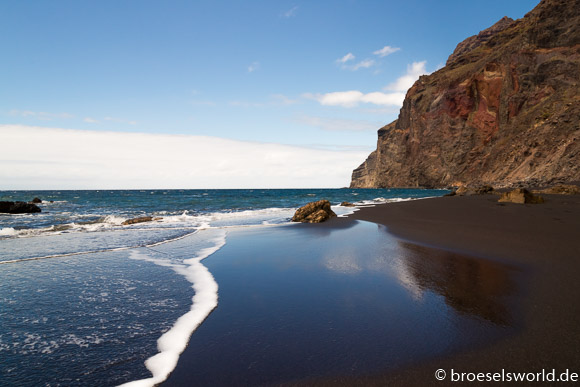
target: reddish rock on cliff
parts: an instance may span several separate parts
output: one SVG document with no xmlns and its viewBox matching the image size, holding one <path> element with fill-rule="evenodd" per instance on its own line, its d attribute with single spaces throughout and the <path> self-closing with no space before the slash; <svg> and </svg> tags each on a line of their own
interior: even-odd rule
<svg viewBox="0 0 580 387">
<path fill-rule="evenodd" d="M 506 186 L 530 183 L 536 184 L 580 180 L 580 0 L 544 0 L 523 18 L 515 21 L 505 17 L 493 26 L 459 44 L 444 68 L 430 75 L 421 77 L 408 91 L 398 119 L 379 130 L 377 148 L 360 167 L 353 171 L 351 187 L 442 187 L 460 184 Z"/>
</svg>

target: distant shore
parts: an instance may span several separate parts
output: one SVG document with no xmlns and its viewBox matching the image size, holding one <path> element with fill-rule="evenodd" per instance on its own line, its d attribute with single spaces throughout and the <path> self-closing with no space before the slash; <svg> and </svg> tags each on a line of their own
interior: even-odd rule
<svg viewBox="0 0 580 387">
<path fill-rule="evenodd" d="M 451 368 L 456 372 L 529 372 L 536 373 L 555 369 L 557 373 L 567 371 L 579 373 L 580 355 L 580 231 L 580 195 L 544 195 L 546 202 L 542 204 L 499 204 L 495 195 L 476 195 L 459 197 L 444 197 L 388 204 L 361 209 L 348 218 L 374 222 L 386 226 L 391 234 L 409 242 L 519 266 L 525 273 L 522 327 L 519 333 L 485 347 L 426 361 L 392 372 L 360 378 L 346 378 L 308 381 L 307 385 L 454 385 L 448 379 L 439 382 L 435 377 L 435 371 L 442 368 L 449 375 Z"/>
</svg>

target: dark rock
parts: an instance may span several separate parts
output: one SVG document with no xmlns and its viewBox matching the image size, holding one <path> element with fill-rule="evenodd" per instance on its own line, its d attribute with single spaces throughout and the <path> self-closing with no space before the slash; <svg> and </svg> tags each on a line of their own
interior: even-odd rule
<svg viewBox="0 0 580 387">
<path fill-rule="evenodd" d="M 454 190 L 450 192 L 443 195 L 444 196 L 456 196 L 456 190 Z"/>
<path fill-rule="evenodd" d="M 318 201 L 309 203 L 302 207 L 298 209 L 292 219 L 293 222 L 312 223 L 318 223 L 323 222 L 336 215 L 331 208 L 330 202 L 327 200 L 320 200 Z"/>
<path fill-rule="evenodd" d="M 498 202 L 506 202 L 522 204 L 528 203 L 533 204 L 537 204 L 544 203 L 544 200 L 542 196 L 532 194 L 531 192 L 526 189 L 522 188 L 518 188 L 511 191 L 502 193 L 502 194 Z"/>
<path fill-rule="evenodd" d="M 141 217 L 130 219 L 129 219 L 123 222 L 122 225 L 128 225 L 140 223 L 149 222 L 158 220 L 163 219 L 159 217 L 143 216 L 145 217 Z"/>
<path fill-rule="evenodd" d="M 489 194 L 494 192 L 494 188 L 490 185 L 484 185 L 474 189 L 476 195 Z"/>
<path fill-rule="evenodd" d="M 0 213 L 18 214 L 31 213 L 36 213 L 41 212 L 41 209 L 33 203 L 19 202 L 21 201 L 14 202 L 4 201 L 0 201 Z"/>
<path fill-rule="evenodd" d="M 343 201 L 340 205 L 344 207 L 354 207 L 356 206 L 352 203 L 345 201 Z"/>
<path fill-rule="evenodd" d="M 40 198 L 36 197 L 30 202 L 36 204 L 42 203 L 42 200 Z"/>
<path fill-rule="evenodd" d="M 446 64 L 448 65 L 456 60 L 463 55 L 475 49 L 488 41 L 496 34 L 504 30 L 512 24 L 514 20 L 505 16 L 492 26 L 482 31 L 477 35 L 472 36 L 466 39 L 457 45 L 453 53 L 449 57 Z"/>
</svg>

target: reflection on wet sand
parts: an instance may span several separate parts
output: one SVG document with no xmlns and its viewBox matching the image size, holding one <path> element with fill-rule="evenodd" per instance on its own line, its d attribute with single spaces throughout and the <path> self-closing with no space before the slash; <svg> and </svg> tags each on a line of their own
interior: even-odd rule
<svg viewBox="0 0 580 387">
<path fill-rule="evenodd" d="M 474 315 L 499 325 L 511 325 L 513 319 L 512 312 L 507 304 L 508 297 L 514 294 L 516 288 L 514 277 L 516 271 L 513 267 L 497 262 L 476 258 L 399 241 L 399 257 L 407 275 L 405 281 L 412 280 L 415 292 L 430 290 L 444 297 L 446 304 L 452 307 L 459 313 Z"/>
<path fill-rule="evenodd" d="M 175 370 L 167 382 L 167 386 L 274 385 L 303 381 L 306 386 L 315 378 L 358 376 L 397 370 L 421 362 L 488 345 L 513 334 L 517 328 L 517 316 L 509 306 L 517 298 L 516 271 L 505 265 L 404 243 L 389 234 L 384 226 L 361 221 L 336 226 L 304 225 L 236 230 L 229 231 L 226 246 L 207 260 L 207 266 L 219 285 L 219 305 L 193 335 Z"/>
</svg>

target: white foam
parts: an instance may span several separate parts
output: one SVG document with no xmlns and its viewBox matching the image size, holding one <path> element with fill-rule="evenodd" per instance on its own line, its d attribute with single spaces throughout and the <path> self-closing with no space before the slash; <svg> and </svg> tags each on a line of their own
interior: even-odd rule
<svg viewBox="0 0 580 387">
<path fill-rule="evenodd" d="M 9 227 L 5 227 L 5 228 L 0 229 L 0 236 L 13 236 L 17 235 L 17 231 L 13 228 Z"/>
<path fill-rule="evenodd" d="M 212 240 L 214 246 L 200 250 L 195 257 L 183 260 L 183 264 L 175 264 L 163 259 L 155 258 L 132 250 L 131 258 L 145 260 L 164 266 L 170 266 L 178 273 L 182 275 L 191 283 L 195 293 L 192 299 L 192 305 L 189 311 L 178 319 L 171 329 L 162 335 L 157 342 L 159 353 L 151 357 L 145 361 L 146 368 L 152 373 L 152 377 L 123 384 L 124 387 L 147 387 L 154 386 L 166 380 L 170 373 L 175 369 L 180 355 L 185 349 L 192 334 L 218 304 L 218 285 L 213 276 L 200 261 L 219 250 L 226 242 L 226 230 L 220 230 L 219 235 Z"/>
<path fill-rule="evenodd" d="M 295 208 L 267 208 L 263 209 L 224 212 L 216 212 L 205 214 L 190 214 L 187 210 L 174 215 L 168 214 L 166 211 L 151 215 L 157 217 L 162 215 L 161 219 L 157 219 L 153 222 L 146 222 L 129 225 L 122 225 L 128 218 L 115 215 L 105 215 L 94 221 L 85 222 L 80 220 L 87 217 L 94 218 L 95 214 L 88 214 L 75 216 L 75 220 L 69 223 L 38 228 L 21 229 L 12 231 L 10 227 L 0 230 L 0 237 L 14 237 L 23 238 L 44 235 L 58 235 L 64 233 L 93 232 L 121 229 L 168 229 L 204 229 L 212 227 L 245 226 L 266 224 L 279 224 L 287 222 L 294 215 Z"/>
<path fill-rule="evenodd" d="M 146 247 L 148 248 L 157 246 L 182 239 L 197 232 L 197 230 L 190 233 L 173 238 L 164 240 L 157 242 L 145 245 L 140 245 L 124 246 L 112 248 L 108 248 L 92 250 L 81 251 L 69 253 L 62 253 L 49 255 L 15 259 L 13 260 L 8 260 L 0 261 L 0 265 L 5 264 L 38 260 L 57 258 L 70 257 L 80 255 L 120 251 L 128 250 L 142 247 Z"/>
<path fill-rule="evenodd" d="M 103 218 L 102 223 L 110 224 L 115 225 L 120 225 L 128 219 L 121 217 L 120 217 L 113 215 L 108 215 Z"/>
<path fill-rule="evenodd" d="M 356 207 L 336 206 L 331 206 L 331 208 L 337 215 L 337 217 L 347 217 L 355 212 L 359 210 L 360 209 Z"/>
<path fill-rule="evenodd" d="M 358 206 L 370 206 L 379 204 L 390 203 L 408 201 L 415 200 L 419 198 L 387 198 L 379 197 L 371 200 L 366 200 L 355 202 L 354 204 Z"/>
</svg>

